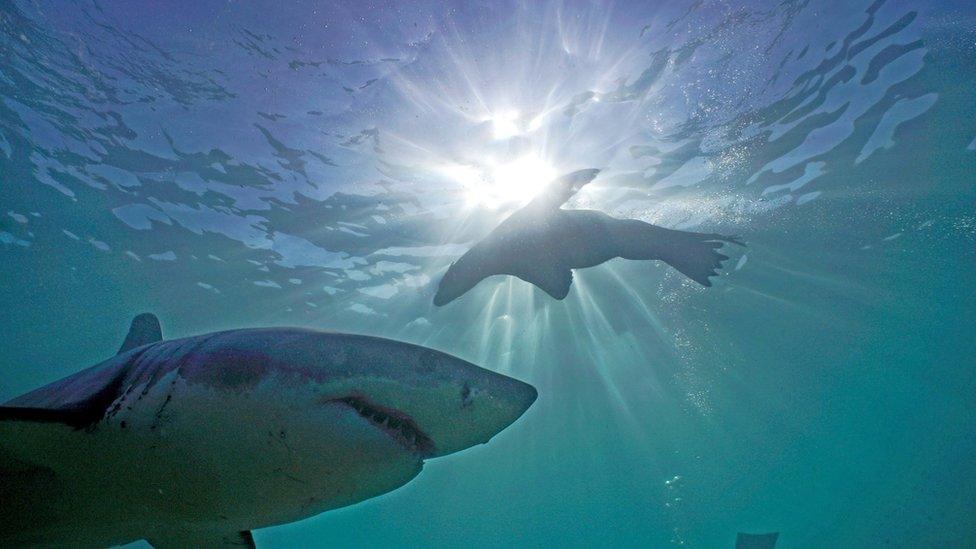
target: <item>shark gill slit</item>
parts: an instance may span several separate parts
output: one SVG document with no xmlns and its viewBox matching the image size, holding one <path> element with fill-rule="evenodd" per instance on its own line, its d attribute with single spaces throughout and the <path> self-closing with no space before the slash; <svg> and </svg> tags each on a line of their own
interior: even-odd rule
<svg viewBox="0 0 976 549">
<path fill-rule="evenodd" d="M 433 455 L 435 448 L 434 441 L 422 431 L 413 419 L 399 410 L 379 406 L 360 396 L 349 396 L 330 400 L 343 404 L 353 409 L 359 415 L 392 437 L 415 453 L 426 456 Z"/>
</svg>

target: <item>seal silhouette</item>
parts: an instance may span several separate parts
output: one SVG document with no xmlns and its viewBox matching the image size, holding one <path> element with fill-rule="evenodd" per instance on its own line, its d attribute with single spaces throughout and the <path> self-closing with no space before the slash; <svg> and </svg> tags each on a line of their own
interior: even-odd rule
<svg viewBox="0 0 976 549">
<path fill-rule="evenodd" d="M 572 270 L 592 267 L 618 257 L 630 260 L 660 260 L 670 265 L 689 278 L 704 286 L 712 286 L 709 277 L 716 275 L 727 256 L 718 251 L 726 243 L 745 245 L 738 238 L 714 233 L 701 233 L 668 229 L 638 220 L 616 218 L 598 211 L 563 209 L 562 205 L 600 173 L 599 169 L 582 169 L 555 179 L 526 206 L 515 212 L 450 266 L 441 280 L 434 301 L 435 305 L 442 306 L 460 297 L 485 278 L 495 275 L 515 276 L 538 287 L 555 299 L 562 300 L 568 295 L 572 282 Z"/>
</svg>

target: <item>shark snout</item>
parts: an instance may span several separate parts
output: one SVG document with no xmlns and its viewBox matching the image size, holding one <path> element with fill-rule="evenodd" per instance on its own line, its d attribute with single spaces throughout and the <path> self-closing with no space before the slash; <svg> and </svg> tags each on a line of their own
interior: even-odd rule
<svg viewBox="0 0 976 549">
<path fill-rule="evenodd" d="M 502 427 L 492 435 L 496 434 L 513 423 L 525 413 L 537 399 L 538 395 L 537 389 L 533 386 L 527 383 L 512 378 L 508 378 L 512 380 L 514 386 L 510 397 L 511 401 L 509 405 L 509 417 Z"/>
<path fill-rule="evenodd" d="M 423 458 L 447 455 L 486 442 L 511 425 L 529 409 L 539 394 L 531 384 L 484 368 L 443 352 L 408 344 L 359 336 L 350 336 L 340 345 L 334 345 L 317 356 L 329 364 L 319 398 L 332 405 L 340 405 L 360 416 L 367 424 L 389 436 L 402 448 Z"/>
<path fill-rule="evenodd" d="M 538 392 L 535 387 L 529 384 L 513 378 L 507 378 L 511 383 L 510 393 L 511 403 L 511 412 L 514 414 L 509 423 L 510 424 L 519 418 L 534 403 L 538 396 Z"/>
<path fill-rule="evenodd" d="M 538 395 L 537 391 L 532 385 L 507 376 L 472 366 L 478 370 L 477 376 L 470 376 L 460 382 L 457 401 L 448 402 L 442 421 L 428 422 L 430 435 L 435 444 L 434 456 L 446 455 L 488 442 L 493 437 L 513 424 L 531 407 Z"/>
<path fill-rule="evenodd" d="M 493 419 L 499 423 L 487 427 L 491 434 L 487 437 L 490 438 L 513 423 L 528 410 L 538 397 L 538 392 L 532 385 L 506 376 L 500 376 L 504 378 L 505 386 L 502 390 L 502 394 L 489 395 L 485 398 L 497 401 L 493 403 L 497 408 L 497 417 Z M 484 402 L 483 405 L 488 406 L 489 402 Z"/>
</svg>

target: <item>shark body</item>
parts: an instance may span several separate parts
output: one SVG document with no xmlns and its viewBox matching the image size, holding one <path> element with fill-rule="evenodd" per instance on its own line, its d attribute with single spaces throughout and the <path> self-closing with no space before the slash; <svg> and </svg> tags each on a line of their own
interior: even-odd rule
<svg viewBox="0 0 976 549">
<path fill-rule="evenodd" d="M 294 521 L 386 493 L 408 482 L 420 472 L 424 460 L 483 443 L 515 421 L 537 397 L 534 387 L 431 349 L 380 338 L 289 328 L 235 330 L 160 342 L 158 323 L 152 315 L 139 315 L 118 355 L 100 364 L 12 400 L 0 407 L 0 546 L 105 546 L 145 539 L 156 547 L 254 546 L 251 529 Z"/>
</svg>

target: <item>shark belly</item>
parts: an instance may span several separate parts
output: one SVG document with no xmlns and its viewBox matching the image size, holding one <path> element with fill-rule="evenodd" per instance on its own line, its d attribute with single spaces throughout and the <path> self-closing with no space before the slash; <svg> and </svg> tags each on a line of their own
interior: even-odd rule
<svg viewBox="0 0 976 549">
<path fill-rule="evenodd" d="M 317 402 L 318 395 L 313 385 L 300 386 L 272 376 L 245 391 L 219 389 L 203 384 L 189 383 L 178 377 L 171 387 L 173 398 L 158 396 L 162 413 L 142 414 L 135 427 L 144 431 L 157 443 L 146 448 L 162 466 L 156 475 L 157 491 L 168 495 L 157 511 L 175 521 L 192 520 L 207 524 L 226 523 L 224 530 L 244 530 L 297 520 L 378 495 L 406 483 L 420 472 L 421 458 L 404 450 L 345 406 Z M 350 440 L 361 442 L 353 452 L 348 451 Z M 173 482 L 173 472 L 182 474 Z"/>
</svg>

